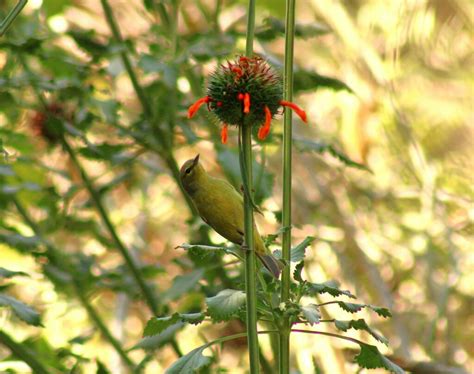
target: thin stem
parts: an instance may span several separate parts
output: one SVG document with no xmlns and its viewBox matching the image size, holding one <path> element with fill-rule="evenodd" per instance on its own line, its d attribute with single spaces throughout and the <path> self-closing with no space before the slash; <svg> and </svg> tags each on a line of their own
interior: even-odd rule
<svg viewBox="0 0 474 374">
<path fill-rule="evenodd" d="M 111 344 L 123 361 L 132 371 L 135 367 L 135 365 L 128 356 L 122 347 L 119 341 L 112 335 L 110 331 L 107 327 L 104 322 L 88 300 L 85 294 L 79 281 L 73 278 L 73 284 L 75 292 L 81 303 L 86 310 L 90 318 L 95 324 L 98 328 L 106 340 Z"/>
<path fill-rule="evenodd" d="M 327 332 L 310 330 L 294 329 L 290 330 L 293 332 L 307 333 L 320 335 L 324 335 L 334 337 L 340 339 L 349 341 L 355 343 L 359 345 L 363 344 L 367 344 L 363 342 L 354 338 L 349 337 L 336 334 Z"/>
<path fill-rule="evenodd" d="M 239 153 L 242 179 L 244 188 L 244 228 L 246 249 L 245 254 L 245 272 L 247 328 L 247 339 L 249 352 L 250 374 L 258 374 L 260 370 L 259 348 L 257 326 L 257 313 L 256 276 L 256 262 L 254 236 L 253 200 L 252 195 L 252 146 L 251 141 L 252 129 L 250 125 L 244 125 L 243 119 L 239 130 L 241 137 L 239 144 L 241 148 Z M 253 46 L 255 23 L 255 0 L 249 0 L 247 25 L 246 48 L 246 55 L 251 58 L 253 54 Z"/>
<path fill-rule="evenodd" d="M 131 62 L 125 49 L 124 41 L 121 34 L 120 30 L 116 21 L 111 7 L 107 0 L 101 0 L 101 2 L 105 15 L 108 24 L 112 32 L 113 36 L 117 43 L 121 44 L 122 49 L 120 52 L 120 56 L 127 72 L 144 111 L 145 117 L 151 117 L 152 113 L 152 110 L 148 100 L 147 99 L 144 91 L 138 80 L 138 78 L 133 69 Z"/>
<path fill-rule="evenodd" d="M 291 249 L 291 192 L 292 170 L 292 111 L 285 109 L 284 118 L 283 149 L 283 198 L 282 221 L 283 226 L 289 228 L 283 232 L 282 239 L 282 258 L 288 264 L 290 263 Z M 294 43 L 295 7 L 295 0 L 287 0 L 286 5 L 285 53 L 284 80 L 284 100 L 291 101 L 293 92 L 293 65 Z M 291 326 L 289 317 L 285 317 L 282 325 L 279 343 L 279 364 L 280 374 L 285 374 L 290 372 L 290 332 Z M 281 302 L 284 303 L 289 300 L 290 290 L 290 268 L 288 265 L 283 268 L 282 275 Z"/>
<path fill-rule="evenodd" d="M 0 26 L 0 37 L 4 35 L 15 19 L 20 13 L 26 4 L 28 0 L 19 0 L 17 4 L 15 6 L 1 23 Z"/>
<path fill-rule="evenodd" d="M 254 32 L 255 28 L 255 0 L 249 0 L 248 11 L 247 25 L 246 42 L 246 51 L 245 53 L 247 57 L 252 57 L 253 53 Z"/>
<path fill-rule="evenodd" d="M 36 356 L 33 352 L 26 348 L 25 344 L 20 344 L 13 340 L 11 337 L 1 330 L 0 331 L 0 344 L 5 346 L 17 357 L 27 364 L 31 368 L 34 373 L 41 374 L 47 374 L 52 372 L 49 369 L 45 368 L 41 362 L 37 360 Z"/>
<path fill-rule="evenodd" d="M 119 342 L 111 333 L 97 312 L 88 300 L 84 292 L 85 292 L 81 284 L 74 276 L 74 272 L 72 270 L 67 272 L 72 278 L 75 293 L 82 305 L 85 309 L 90 317 L 106 340 L 111 344 L 126 365 L 133 370 L 136 366 L 124 350 Z M 61 251 L 50 243 L 43 235 L 42 231 L 29 215 L 25 208 L 16 197 L 12 197 L 12 200 L 23 219 L 28 225 L 34 233 L 46 247 L 50 253 L 55 259 L 60 258 Z M 68 263 L 63 265 L 68 269 L 71 267 Z"/>
<path fill-rule="evenodd" d="M 141 290 L 150 309 L 154 315 L 158 315 L 158 305 L 149 287 L 144 280 L 137 265 L 134 260 L 129 251 L 125 246 L 116 231 L 115 227 L 112 223 L 106 210 L 102 203 L 100 195 L 94 186 L 90 178 L 83 168 L 74 151 L 66 139 L 63 136 L 61 140 L 63 147 L 69 155 L 71 160 L 79 172 L 84 183 L 104 224 L 109 232 L 114 243 L 124 259 L 136 282 Z"/>
<path fill-rule="evenodd" d="M 192 201 L 186 193 L 181 183 L 180 178 L 179 168 L 172 152 L 171 146 L 166 133 L 161 129 L 154 116 L 150 102 L 143 88 L 140 83 L 131 63 L 127 50 L 123 49 L 120 53 L 121 58 L 139 100 L 142 106 L 145 118 L 151 125 L 155 133 L 155 137 L 161 147 L 161 149 L 153 148 L 161 157 L 165 162 L 170 170 L 173 177 L 186 201 L 188 207 L 194 219 L 198 217 L 197 211 Z M 107 21 L 112 32 L 113 36 L 117 43 L 123 44 L 123 39 L 111 8 L 107 0 L 101 0 L 101 2 Z M 158 8 L 163 21 L 169 29 L 170 25 L 169 18 L 164 16 L 166 9 L 158 4 Z M 147 144 L 147 141 L 139 140 L 143 145 Z M 134 137 L 137 141 L 138 139 Z"/>
</svg>

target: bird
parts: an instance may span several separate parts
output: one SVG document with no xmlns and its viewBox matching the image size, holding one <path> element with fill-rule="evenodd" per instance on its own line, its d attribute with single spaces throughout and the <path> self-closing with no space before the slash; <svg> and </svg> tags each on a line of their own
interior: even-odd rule
<svg viewBox="0 0 474 374">
<path fill-rule="evenodd" d="M 234 244 L 244 245 L 244 204 L 242 195 L 226 180 L 214 177 L 207 173 L 199 161 L 199 153 L 195 158 L 187 160 L 182 166 L 180 170 L 180 177 L 182 186 L 193 202 L 199 214 L 205 223 L 206 223 L 222 236 Z M 282 263 L 276 259 L 265 245 L 254 222 L 254 246 L 256 255 L 262 263 L 274 277 L 278 279 L 282 267 Z"/>
</svg>

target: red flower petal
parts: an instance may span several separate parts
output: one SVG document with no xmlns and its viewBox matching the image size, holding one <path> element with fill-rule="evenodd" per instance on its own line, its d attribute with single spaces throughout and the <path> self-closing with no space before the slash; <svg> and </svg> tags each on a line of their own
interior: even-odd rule
<svg viewBox="0 0 474 374">
<path fill-rule="evenodd" d="M 188 119 L 191 119 L 202 105 L 206 103 L 207 105 L 210 101 L 210 97 L 206 96 L 206 97 L 201 98 L 189 107 L 188 112 Z"/>
<path fill-rule="evenodd" d="M 268 135 L 270 131 L 272 115 L 270 110 L 269 110 L 268 106 L 264 106 L 265 114 L 265 122 L 259 129 L 258 133 L 258 137 L 260 140 L 264 140 Z"/>
<path fill-rule="evenodd" d="M 280 103 L 280 105 L 291 108 L 301 119 L 303 122 L 307 123 L 307 117 L 305 111 L 302 109 L 297 105 L 291 102 L 282 100 L 278 103 Z"/>
<path fill-rule="evenodd" d="M 226 144 L 228 139 L 228 125 L 226 124 L 224 124 L 222 129 L 221 130 L 221 142 L 224 144 Z"/>
<path fill-rule="evenodd" d="M 244 108 L 243 112 L 246 114 L 248 114 L 250 111 L 250 95 L 247 93 L 244 94 L 244 100 L 243 98 L 244 104 Z"/>
</svg>

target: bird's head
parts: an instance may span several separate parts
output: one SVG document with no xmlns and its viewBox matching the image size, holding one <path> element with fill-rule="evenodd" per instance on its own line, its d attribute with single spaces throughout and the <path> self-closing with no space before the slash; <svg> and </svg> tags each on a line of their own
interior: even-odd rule
<svg viewBox="0 0 474 374">
<path fill-rule="evenodd" d="M 199 154 L 193 159 L 187 160 L 182 166 L 180 170 L 180 178 L 182 183 L 184 187 L 188 193 L 192 193 L 197 187 L 197 183 L 205 174 L 203 167 L 199 163 Z"/>
</svg>

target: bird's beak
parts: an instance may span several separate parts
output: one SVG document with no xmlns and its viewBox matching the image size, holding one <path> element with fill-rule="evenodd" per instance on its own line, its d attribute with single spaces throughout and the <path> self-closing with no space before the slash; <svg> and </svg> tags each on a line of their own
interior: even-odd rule
<svg viewBox="0 0 474 374">
<path fill-rule="evenodd" d="M 194 158 L 193 162 L 193 166 L 196 166 L 198 164 L 199 160 L 199 158 L 200 154 L 196 154 L 198 155 Z"/>
</svg>

